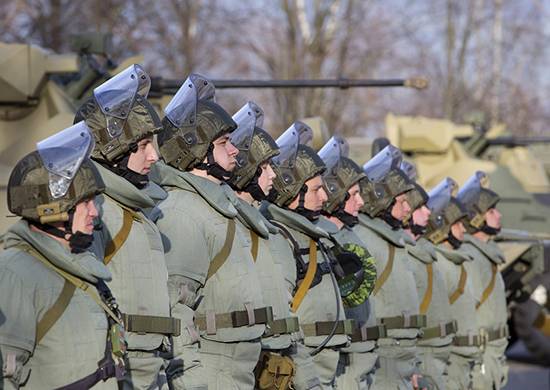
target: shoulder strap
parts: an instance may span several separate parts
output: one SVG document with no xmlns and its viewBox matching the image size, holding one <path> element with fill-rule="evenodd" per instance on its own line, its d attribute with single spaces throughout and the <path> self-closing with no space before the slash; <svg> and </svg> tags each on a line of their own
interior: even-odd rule
<svg viewBox="0 0 550 390">
<path fill-rule="evenodd" d="M 254 262 L 256 262 L 258 256 L 259 248 L 259 237 L 256 233 L 256 232 L 251 229 L 250 231 L 251 243 L 251 252 Z"/>
<path fill-rule="evenodd" d="M 39 344 L 40 342 L 47 333 L 60 318 L 68 306 L 73 296 L 76 289 L 76 286 L 71 283 L 66 279 L 62 289 L 62 290 L 56 301 L 46 312 L 38 322 L 36 328 L 36 344 Z"/>
<path fill-rule="evenodd" d="M 228 258 L 230 254 L 233 244 L 235 233 L 236 228 L 236 224 L 234 219 L 229 219 L 228 222 L 226 236 L 225 241 L 221 249 L 215 256 L 210 263 L 210 265 L 207 274 L 206 280 L 210 279 L 219 269 L 225 262 Z"/>
<path fill-rule="evenodd" d="M 461 264 L 461 273 L 459 279 L 458 285 L 454 292 L 449 296 L 449 301 L 451 305 L 455 303 L 458 298 L 464 293 L 465 286 L 467 279 L 467 273 L 465 268 L 463 264 Z"/>
<path fill-rule="evenodd" d="M 420 305 L 420 314 L 426 314 L 429 308 L 432 299 L 433 291 L 433 263 L 426 263 L 427 277 L 427 288 L 423 297 L 422 301 Z"/>
<path fill-rule="evenodd" d="M 476 310 L 478 310 L 481 305 L 488 299 L 494 288 L 497 272 L 497 266 L 496 264 L 491 262 L 492 268 L 492 274 L 491 279 L 488 285 L 484 290 L 482 294 L 481 300 L 476 304 Z"/>
<path fill-rule="evenodd" d="M 134 217 L 131 212 L 127 209 L 123 207 L 123 220 L 121 229 L 118 232 L 106 246 L 103 262 L 107 265 L 111 261 L 113 257 L 116 253 L 123 245 L 127 239 L 130 233 Z"/>
<path fill-rule="evenodd" d="M 388 256 L 388 261 L 386 265 L 379 278 L 377 278 L 373 292 L 373 295 L 376 295 L 385 283 L 389 277 L 392 271 L 395 254 L 395 247 L 388 242 L 389 255 Z"/>
<path fill-rule="evenodd" d="M 292 312 L 296 312 L 301 304 L 311 285 L 315 276 L 317 269 L 317 248 L 316 244 L 314 240 L 310 239 L 309 256 L 309 261 L 307 271 L 303 280 L 299 285 L 295 295 L 294 295 L 291 308 Z"/>
</svg>

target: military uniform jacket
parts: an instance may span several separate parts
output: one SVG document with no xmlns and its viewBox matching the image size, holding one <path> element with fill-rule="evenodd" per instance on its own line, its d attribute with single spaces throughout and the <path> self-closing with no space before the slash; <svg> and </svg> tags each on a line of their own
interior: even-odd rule
<svg viewBox="0 0 550 390">
<path fill-rule="evenodd" d="M 317 225 L 329 233 L 340 245 L 350 244 L 355 244 L 364 248 L 368 249 L 366 244 L 360 240 L 353 230 L 345 226 L 340 229 L 333 223 L 322 216 Z M 371 327 L 376 325 L 376 318 L 374 301 L 370 298 L 363 303 L 355 307 L 345 307 L 346 318 L 355 320 L 359 327 L 365 326 Z M 343 349 L 344 352 L 366 352 L 374 350 L 377 344 L 373 341 L 353 342 L 350 346 Z"/>
<path fill-rule="evenodd" d="M 279 229 L 273 225 L 255 208 L 238 197 L 228 186 L 224 185 L 227 194 L 239 213 L 237 217 L 238 221 L 237 228 L 242 231 L 242 235 L 249 243 L 252 255 L 259 278 L 265 304 L 272 307 L 274 321 L 295 316 L 290 309 L 293 290 L 288 288 L 287 280 L 296 281 L 296 270 L 292 251 L 288 243 L 279 233 Z M 292 342 L 291 334 L 282 334 L 262 338 L 262 349 L 284 349 L 289 347 Z"/>
<path fill-rule="evenodd" d="M 411 261 L 405 247 L 406 240 L 410 240 L 403 230 L 393 230 L 384 220 L 377 218 L 373 219 L 362 213 L 359 216 L 359 224 L 354 227 L 354 231 L 361 240 L 367 244 L 369 252 L 376 260 L 377 275 L 379 280 L 389 260 L 390 249 L 393 245 L 395 251 L 391 273 L 376 295 L 371 296 L 376 308 L 377 319 L 405 315 L 419 315 L 419 301 Z M 419 330 L 414 328 L 405 329 L 388 329 L 388 337 L 414 339 L 419 335 Z"/>
<path fill-rule="evenodd" d="M 164 252 L 161 238 L 158 228 L 141 210 L 154 208 L 154 202 L 144 193 L 140 191 L 129 182 L 96 163 L 106 186 L 105 193 L 98 197 L 97 202 L 101 220 L 100 229 L 94 232 L 94 251 L 99 258 L 103 258 L 105 248 L 122 228 L 124 215 L 124 207 L 131 209 L 137 214 L 137 218 L 133 218 L 131 229 L 127 238 L 108 263 L 108 267 L 114 277 L 108 284 L 119 304 L 122 313 L 137 315 L 170 317 L 170 311 L 167 284 L 168 275 L 164 259 Z M 145 350 L 151 351 L 159 348 L 165 335 L 156 333 L 140 334 L 127 331 L 128 349 Z"/>
<path fill-rule="evenodd" d="M 5 378 L 0 379 L 0 388 L 11 389 L 21 387 L 33 389 L 53 389 L 75 382 L 96 371 L 99 361 L 104 358 L 108 328 L 106 313 L 87 293 L 77 288 L 63 313 L 40 341 L 36 342 L 37 324 L 58 299 L 66 280 L 29 253 L 17 247 L 22 244 L 29 245 L 57 267 L 89 283 L 94 283 L 101 279 L 110 279 L 110 272 L 92 253 L 73 254 L 58 242 L 40 232 L 32 231 L 26 221 L 22 220 L 11 227 L 4 237 L 5 249 L 0 256 L 0 349 Z M 105 382 L 99 382 L 95 388 L 102 389 L 118 389 L 117 380 L 112 378 Z M 15 356 L 16 360 L 10 361 Z"/>
<path fill-rule="evenodd" d="M 420 314 L 427 314 L 427 328 L 437 327 L 448 323 L 453 320 L 450 307 L 444 273 L 437 259 L 437 254 L 435 248 L 431 242 L 421 236 L 416 242 L 407 244 L 406 247 L 411 259 L 411 263 L 415 277 L 417 290 L 420 301 Z M 454 335 L 446 335 L 448 336 L 419 341 L 418 345 L 440 346 L 449 345 L 452 341 Z"/>
<path fill-rule="evenodd" d="M 330 274 L 323 274 L 320 283 L 310 288 L 304 298 L 296 313 L 300 320 L 300 324 L 313 324 L 317 322 L 322 322 L 340 320 L 345 320 L 345 314 L 341 298 L 338 289 L 333 286 Z M 328 239 L 328 233 L 316 226 L 303 216 L 293 211 L 281 208 L 265 201 L 260 209 L 267 219 L 283 225 L 297 243 L 301 249 L 309 249 L 311 240 L 316 241 L 323 238 Z M 327 343 L 327 347 L 344 345 L 348 343 L 348 335 L 336 334 Z M 311 347 L 315 347 L 319 345 L 325 340 L 327 336 L 311 336 L 304 338 L 304 345 Z M 317 247 L 317 263 L 323 262 L 325 257 Z M 309 263 L 309 254 L 303 254 L 302 258 L 307 267 Z M 340 312 L 339 318 L 336 317 L 338 304 Z M 283 263 L 288 260 L 276 260 Z"/>
<path fill-rule="evenodd" d="M 163 237 L 166 261 L 169 275 L 169 284 L 171 304 L 175 308 L 174 315 L 183 315 L 184 324 L 189 321 L 189 310 L 182 306 L 190 306 L 196 309 L 196 315 L 226 314 L 236 311 L 244 311 L 247 307 L 255 309 L 265 307 L 260 281 L 252 257 L 249 236 L 244 237 L 242 229 L 237 229 L 226 260 L 217 271 L 207 281 L 207 276 L 211 261 L 222 249 L 226 240 L 229 221 L 235 219 L 238 213 L 221 185 L 210 180 L 187 172 L 183 172 L 158 162 L 155 167 L 160 180 L 159 184 L 167 190 L 168 196 L 159 206 L 161 213 L 157 223 Z M 265 330 L 265 325 L 256 324 L 234 328 L 217 328 L 215 334 L 206 334 L 206 330 L 201 330 L 201 336 L 215 341 L 228 342 L 246 341 L 259 339 Z M 189 291 L 189 285 L 196 285 L 196 291 Z M 191 300 L 184 295 L 193 295 Z"/>
<path fill-rule="evenodd" d="M 497 267 L 504 262 L 504 256 L 494 241 L 484 242 L 471 235 L 466 235 L 464 243 L 461 247 L 460 250 L 472 257 L 473 261 L 466 263 L 466 268 L 472 279 L 473 289 L 478 306 L 477 311 L 478 327 L 489 330 L 495 330 L 506 326 L 507 322 L 507 311 L 505 289 L 503 278 Z M 484 299 L 484 291 L 487 295 Z"/>
</svg>

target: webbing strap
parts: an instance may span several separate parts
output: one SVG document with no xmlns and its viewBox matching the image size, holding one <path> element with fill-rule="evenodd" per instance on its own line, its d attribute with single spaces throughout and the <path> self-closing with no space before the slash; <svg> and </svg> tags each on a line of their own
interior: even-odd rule
<svg viewBox="0 0 550 390">
<path fill-rule="evenodd" d="M 159 316 L 140 315 L 123 313 L 122 317 L 127 331 L 143 334 L 151 333 L 171 335 L 178 337 L 181 333 L 181 320 L 176 318 Z"/>
<path fill-rule="evenodd" d="M 433 291 L 433 264 L 431 263 L 426 264 L 427 276 L 427 288 L 423 297 L 422 301 L 420 305 L 420 314 L 426 314 L 430 305 L 432 299 Z"/>
<path fill-rule="evenodd" d="M 259 236 L 252 230 L 250 230 L 251 244 L 251 252 L 254 262 L 256 262 L 259 250 Z"/>
<path fill-rule="evenodd" d="M 373 292 L 373 295 L 376 295 L 385 283 L 389 277 L 392 271 L 395 254 L 395 247 L 388 242 L 389 253 L 388 256 L 388 261 L 386 265 L 379 278 L 377 278 Z"/>
<path fill-rule="evenodd" d="M 56 301 L 46 312 L 37 324 L 36 331 L 36 344 L 39 344 L 45 335 L 58 320 L 67 308 L 75 292 L 76 288 L 73 284 L 66 280 L 65 281 L 62 290 Z"/>
<path fill-rule="evenodd" d="M 488 299 L 494 288 L 497 272 L 497 265 L 493 263 L 492 264 L 492 274 L 491 279 L 488 285 L 484 290 L 482 294 L 481 300 L 476 304 L 476 310 L 478 310 L 483 303 Z"/>
<path fill-rule="evenodd" d="M 308 268 L 304 277 L 297 290 L 295 295 L 294 295 L 291 308 L 292 312 L 296 312 L 301 304 L 304 298 L 312 283 L 316 273 L 317 267 L 317 249 L 316 244 L 314 240 L 310 239 L 309 254 L 309 259 Z"/>
<path fill-rule="evenodd" d="M 105 253 L 103 261 L 105 265 L 109 264 L 113 257 L 116 253 L 123 245 L 127 239 L 130 233 L 132 225 L 133 219 L 134 219 L 132 214 L 127 208 L 122 208 L 123 216 L 122 227 L 118 232 L 106 246 Z"/>
<path fill-rule="evenodd" d="M 206 280 L 213 276 L 225 262 L 228 258 L 230 254 L 232 248 L 235 235 L 236 224 L 234 219 L 229 219 L 228 222 L 226 236 L 225 241 L 221 249 L 215 256 L 210 263 L 210 265 L 207 274 Z"/>
<path fill-rule="evenodd" d="M 467 279 L 467 273 L 465 269 L 464 265 L 461 264 L 461 272 L 457 288 L 455 290 L 449 297 L 449 301 L 451 305 L 455 303 L 456 301 L 464 292 L 465 287 Z"/>
</svg>

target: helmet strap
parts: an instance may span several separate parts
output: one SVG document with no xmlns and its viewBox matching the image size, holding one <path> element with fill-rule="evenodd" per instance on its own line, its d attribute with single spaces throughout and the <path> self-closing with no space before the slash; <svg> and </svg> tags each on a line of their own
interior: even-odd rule
<svg viewBox="0 0 550 390">
<path fill-rule="evenodd" d="M 462 242 L 453 235 L 452 231 L 450 231 L 447 239 L 452 248 L 456 250 L 457 249 L 462 245 Z"/>
<path fill-rule="evenodd" d="M 128 164 L 130 156 L 130 153 L 129 153 L 116 163 L 112 163 L 105 160 L 98 161 L 101 165 L 108 169 L 117 175 L 125 179 L 139 189 L 143 189 L 149 183 L 149 179 L 148 175 L 143 175 L 133 171 L 128 168 Z"/>
<path fill-rule="evenodd" d="M 500 233 L 501 229 L 502 228 L 495 228 L 488 226 L 486 222 L 484 222 L 482 226 L 481 226 L 479 230 L 484 233 L 491 236 L 494 236 Z"/>
<path fill-rule="evenodd" d="M 332 213 L 333 214 L 327 214 L 337 218 L 343 223 L 346 227 L 351 228 L 359 223 L 358 217 L 352 215 L 345 211 L 345 205 L 349 197 L 349 193 L 346 193 L 346 197 L 344 201 L 340 203 Z"/>
<path fill-rule="evenodd" d="M 395 205 L 395 199 L 394 199 L 388 208 L 387 208 L 378 216 L 391 226 L 392 230 L 397 230 L 404 227 L 402 222 L 391 215 L 391 208 L 392 210 L 394 203 Z"/>
<path fill-rule="evenodd" d="M 231 173 L 220 166 L 215 160 L 213 153 L 213 149 L 214 147 L 212 143 L 208 146 L 207 159 L 207 163 L 201 162 L 194 167 L 197 169 L 206 171 L 208 175 L 212 176 L 223 182 L 227 182 L 230 177 L 231 177 Z"/>
<path fill-rule="evenodd" d="M 305 196 L 308 190 L 308 188 L 306 184 L 304 184 L 301 188 L 299 192 L 299 196 L 298 200 L 299 200 L 298 206 L 294 211 L 310 220 L 311 221 L 316 221 L 319 217 L 321 215 L 321 211 L 314 211 L 310 210 L 305 207 Z"/>
</svg>

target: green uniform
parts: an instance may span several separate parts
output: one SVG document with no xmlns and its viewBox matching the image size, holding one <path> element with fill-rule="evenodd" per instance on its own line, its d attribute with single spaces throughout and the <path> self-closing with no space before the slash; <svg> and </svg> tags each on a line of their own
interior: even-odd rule
<svg viewBox="0 0 550 390">
<path fill-rule="evenodd" d="M 415 277 L 417 290 L 420 303 L 420 314 L 427 314 L 427 326 L 422 329 L 422 336 L 419 340 L 417 347 L 420 360 L 420 372 L 423 378 L 435 389 L 445 389 L 447 380 L 447 367 L 450 356 L 451 344 L 456 331 L 452 316 L 447 293 L 445 278 L 440 264 L 437 260 L 436 250 L 432 243 L 426 239 L 421 237 L 413 244 L 408 244 L 406 247 L 411 259 L 411 263 Z"/>
<path fill-rule="evenodd" d="M 448 369 L 448 376 L 447 389 L 471 389 L 472 383 L 472 369 L 479 364 L 481 340 L 480 340 L 475 307 L 476 302 L 473 287 L 472 277 L 464 265 L 472 259 L 459 251 L 447 248 L 442 244 L 436 246 L 438 262 L 445 277 L 452 318 L 456 320 L 458 329 L 451 350 L 450 363 Z"/>
<path fill-rule="evenodd" d="M 376 308 L 376 315 L 378 321 L 386 324 L 388 337 L 379 340 L 377 352 L 380 360 L 380 368 L 376 373 L 376 379 L 375 388 L 380 389 L 394 388 L 405 389 L 412 389 L 411 376 L 418 371 L 418 363 L 416 343 L 420 328 L 423 324 L 423 317 L 419 316 L 419 302 L 413 273 L 409 257 L 405 248 L 406 240 L 412 241 L 405 234 L 403 230 L 393 230 L 386 222 L 379 218 L 371 218 L 364 214 L 359 214 L 359 224 L 354 227 L 354 231 L 360 239 L 368 245 L 368 250 L 376 260 L 377 278 L 377 286 L 372 299 Z M 385 282 L 379 287 L 384 275 L 388 275 Z"/>
<path fill-rule="evenodd" d="M 312 389 L 320 385 L 311 357 L 304 348 L 299 331 L 298 318 L 290 309 L 292 297 L 296 282 L 296 268 L 292 250 L 289 244 L 281 234 L 279 229 L 272 224 L 255 208 L 236 196 L 228 186 L 223 186 L 227 191 L 229 197 L 239 213 L 237 217 L 239 221 L 237 228 L 242 230 L 243 237 L 250 241 L 251 251 L 262 289 L 262 293 L 265 303 L 273 308 L 273 322 L 268 327 L 261 340 L 262 344 L 262 350 L 269 351 L 292 358 L 296 367 L 296 373 L 294 381 L 294 388 L 298 390 L 303 389 Z"/>
<path fill-rule="evenodd" d="M 326 339 L 326 334 L 320 326 L 333 328 L 331 323 L 337 320 L 340 322 L 336 333 L 313 359 L 318 376 L 324 389 L 330 389 L 334 387 L 339 357 L 339 350 L 348 344 L 349 339 L 345 327 L 345 314 L 339 293 L 334 287 L 329 273 L 323 274 L 319 283 L 309 289 L 296 311 L 304 334 L 304 343 L 306 348 L 310 353 Z M 310 252 L 311 244 L 323 238 L 328 239 L 328 233 L 316 226 L 305 217 L 293 211 L 265 202 L 261 209 L 263 214 L 269 220 L 282 225 L 299 247 L 305 266 L 309 267 L 310 254 L 317 257 L 317 266 L 323 262 L 324 258 L 317 246 L 313 246 L 315 252 Z M 340 314 L 337 319 L 337 307 L 339 307 Z M 318 334 L 316 328 L 322 331 Z"/>
<path fill-rule="evenodd" d="M 3 377 L 0 381 L 0 388 L 15 389 L 21 387 L 35 389 L 52 389 L 70 384 L 98 370 L 98 362 L 105 357 L 108 322 L 105 311 L 85 292 L 78 287 L 62 314 L 39 342 L 37 342 L 37 324 L 58 299 L 65 284 L 65 279 L 29 253 L 19 248 L 22 244 L 30 246 L 55 266 L 88 283 L 95 283 L 100 279 L 110 279 L 110 273 L 91 252 L 73 254 L 58 242 L 41 232 L 32 231 L 24 219 L 11 226 L 4 238 L 4 250 L 0 256 L 0 314 L 0 347 L 3 366 Z M 104 382 L 100 381 L 94 388 L 101 389 L 118 389 L 115 377 Z"/>
<path fill-rule="evenodd" d="M 157 163 L 156 168 L 161 185 L 168 191 L 168 197 L 158 205 L 162 213 L 157 223 L 162 234 L 169 277 L 168 283 L 171 300 L 172 314 L 182 319 L 182 335 L 174 339 L 174 352 L 177 358 L 183 360 L 183 374 L 173 381 L 174 388 L 240 389 L 254 387 L 254 371 L 261 349 L 260 338 L 265 332 L 265 309 L 260 281 L 253 262 L 249 236 L 243 236 L 242 229 L 235 229 L 233 236 L 230 229 L 238 213 L 222 187 L 211 180 L 186 172 L 182 172 L 164 164 Z M 247 321 L 236 324 L 230 320 L 236 312 Z M 211 267 L 215 259 L 223 259 L 215 273 Z M 200 336 L 200 350 L 198 350 L 198 336 L 193 323 L 193 314 Z M 260 310 L 264 315 L 264 322 L 260 317 Z"/>
<path fill-rule="evenodd" d="M 165 263 L 162 242 L 158 227 L 141 211 L 153 207 L 154 203 L 152 199 L 129 182 L 98 164 L 96 165 L 106 186 L 105 193 L 98 197 L 97 203 L 101 219 L 101 229 L 94 231 L 94 252 L 102 259 L 105 249 L 123 228 L 123 221 L 130 208 L 133 212 L 131 226 L 126 239 L 115 252 L 107 265 L 113 276 L 112 280 L 108 284 L 119 304 L 121 312 L 130 315 L 169 317 L 170 313 L 167 285 L 168 276 Z M 138 389 L 161 388 L 166 386 L 166 379 L 164 373 L 165 361 L 157 354 L 164 349 L 163 343 L 168 338 L 153 327 L 145 333 L 134 331 L 130 327 L 127 332 L 129 367 L 124 383 L 125 387 Z"/>
<path fill-rule="evenodd" d="M 337 383 L 339 389 L 369 389 L 375 382 L 375 373 L 378 357 L 375 352 L 376 342 L 375 338 L 370 339 L 369 335 L 367 330 L 367 340 L 363 341 L 354 341 L 347 347 L 341 349 L 341 355 Z M 376 319 L 374 303 L 371 299 L 368 299 L 360 305 L 353 307 L 348 307 L 344 304 L 346 318 L 353 319 L 358 327 L 365 327 L 374 329 L 376 325 Z M 354 244 L 366 249 L 366 246 L 353 231 L 353 230 L 345 226 L 338 230 L 337 226 L 325 218 L 320 218 L 319 222 L 317 225 L 329 233 L 341 245 Z"/>
<path fill-rule="evenodd" d="M 477 304 L 477 318 L 480 331 L 486 339 L 486 343 L 482 358 L 482 364 L 480 370 L 474 373 L 474 389 L 482 389 L 489 388 L 500 389 L 506 384 L 507 380 L 508 369 L 504 352 L 508 344 L 507 311 L 505 289 L 503 278 L 497 267 L 504 262 L 504 256 L 494 241 L 484 242 L 471 235 L 465 235 L 465 241 L 460 250 L 472 257 L 473 261 L 466 263 L 466 269 L 472 277 L 473 288 Z"/>
</svg>

